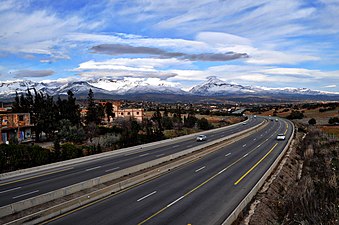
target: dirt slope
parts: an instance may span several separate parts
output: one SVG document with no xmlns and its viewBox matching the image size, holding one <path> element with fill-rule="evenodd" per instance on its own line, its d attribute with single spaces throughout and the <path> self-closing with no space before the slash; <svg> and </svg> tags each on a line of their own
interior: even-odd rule
<svg viewBox="0 0 339 225">
<path fill-rule="evenodd" d="M 339 139 L 332 136 L 329 136 L 322 132 L 312 127 L 307 127 L 297 124 L 298 131 L 295 140 L 286 156 L 282 161 L 279 167 L 257 195 L 248 209 L 244 212 L 244 216 L 238 219 L 234 224 L 247 224 L 254 225 L 277 224 L 296 224 L 309 225 L 314 224 L 318 225 L 325 224 L 332 225 L 339 224 Z"/>
</svg>

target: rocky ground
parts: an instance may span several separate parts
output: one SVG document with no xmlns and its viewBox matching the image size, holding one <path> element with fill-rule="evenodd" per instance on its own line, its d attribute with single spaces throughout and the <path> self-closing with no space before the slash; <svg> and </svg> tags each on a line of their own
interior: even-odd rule
<svg viewBox="0 0 339 225">
<path fill-rule="evenodd" d="M 233 224 L 250 225 L 281 224 L 323 225 L 339 225 L 339 139 L 333 136 L 328 135 L 315 128 L 297 124 L 296 127 L 297 130 L 295 140 L 293 141 L 290 149 L 275 172 L 253 200 L 251 205 L 246 209 L 241 217 Z"/>
</svg>

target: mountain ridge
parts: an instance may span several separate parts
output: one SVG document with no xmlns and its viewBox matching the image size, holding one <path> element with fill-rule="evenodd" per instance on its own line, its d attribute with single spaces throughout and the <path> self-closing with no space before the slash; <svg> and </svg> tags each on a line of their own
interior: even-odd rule
<svg viewBox="0 0 339 225">
<path fill-rule="evenodd" d="M 86 96 L 90 88 L 97 96 L 114 97 L 118 97 L 122 98 L 126 97 L 138 99 L 141 95 L 161 97 L 162 95 L 167 100 L 176 96 L 187 96 L 188 99 L 193 96 L 207 97 L 216 97 L 220 98 L 224 96 L 229 98 L 234 97 L 249 97 L 253 98 L 258 97 L 288 99 L 312 99 L 316 100 L 320 99 L 339 100 L 339 93 L 313 90 L 306 88 L 272 88 L 253 86 L 248 86 L 237 84 L 229 83 L 214 76 L 211 76 L 204 82 L 193 87 L 188 91 L 181 90 L 175 83 L 157 79 L 131 78 L 115 79 L 110 77 L 66 82 L 62 81 L 36 82 L 29 80 L 24 80 L 6 81 L 0 82 L 0 99 L 9 99 L 14 97 L 16 93 L 26 93 L 28 89 L 36 88 L 36 90 L 52 96 L 59 96 L 66 95 L 69 89 L 77 96 Z"/>
</svg>

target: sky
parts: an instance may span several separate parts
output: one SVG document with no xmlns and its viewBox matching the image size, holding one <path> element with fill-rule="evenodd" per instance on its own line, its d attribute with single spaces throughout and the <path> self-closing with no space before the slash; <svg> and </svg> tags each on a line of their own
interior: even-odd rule
<svg viewBox="0 0 339 225">
<path fill-rule="evenodd" d="M 0 81 L 20 80 L 47 81 L 57 80 L 65 82 L 69 81 L 93 79 L 104 77 L 120 79 L 128 78 L 167 82 L 185 90 L 203 82 L 210 76 L 215 76 L 225 81 L 236 84 L 269 87 L 283 87 L 306 88 L 339 93 L 339 0 L 243 0 L 239 1 L 229 0 L 109 0 L 92 1 L 76 0 L 0 0 Z"/>
</svg>

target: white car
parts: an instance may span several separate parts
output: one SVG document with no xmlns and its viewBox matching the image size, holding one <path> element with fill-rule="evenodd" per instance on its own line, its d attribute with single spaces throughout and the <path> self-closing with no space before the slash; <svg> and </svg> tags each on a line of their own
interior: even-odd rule
<svg viewBox="0 0 339 225">
<path fill-rule="evenodd" d="M 207 137 L 206 135 L 201 135 L 197 136 L 196 140 L 199 141 L 204 141 L 208 138 Z"/>
<path fill-rule="evenodd" d="M 286 138 L 284 134 L 278 134 L 276 139 L 279 140 L 285 140 L 285 138 Z"/>
</svg>

